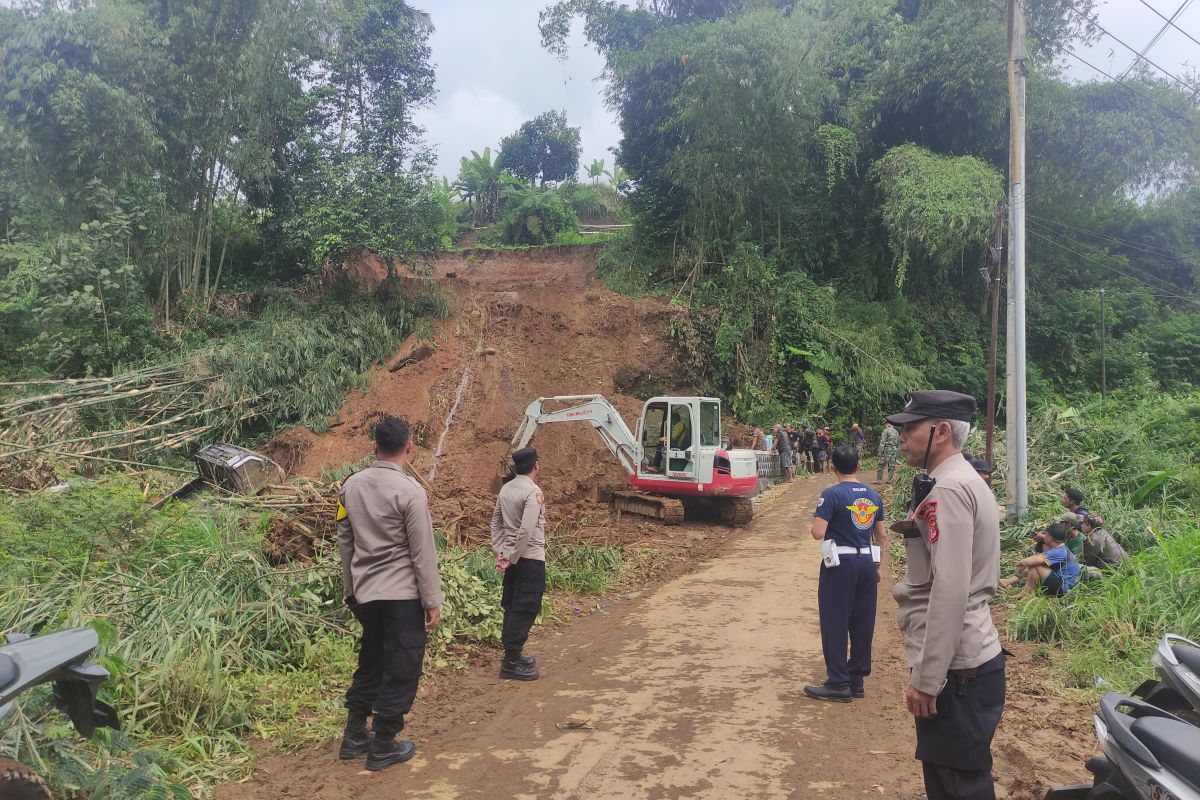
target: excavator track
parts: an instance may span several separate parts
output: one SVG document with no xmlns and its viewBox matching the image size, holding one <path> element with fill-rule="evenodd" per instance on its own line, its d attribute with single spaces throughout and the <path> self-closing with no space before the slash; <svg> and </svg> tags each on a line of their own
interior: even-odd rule
<svg viewBox="0 0 1200 800">
<path fill-rule="evenodd" d="M 668 525 L 680 525 L 684 520 L 684 507 L 682 502 L 677 499 L 627 491 L 612 493 L 611 508 L 619 513 L 631 513 L 656 519 Z"/>
<path fill-rule="evenodd" d="M 753 519 L 753 505 L 750 498 L 739 497 L 735 498 L 728 498 L 723 501 L 722 520 L 734 527 L 739 527 L 747 524 Z"/>
<path fill-rule="evenodd" d="M 6 758 L 0 758 L 0 798 L 7 800 L 50 800 L 50 793 L 42 779 L 26 766 Z"/>
</svg>

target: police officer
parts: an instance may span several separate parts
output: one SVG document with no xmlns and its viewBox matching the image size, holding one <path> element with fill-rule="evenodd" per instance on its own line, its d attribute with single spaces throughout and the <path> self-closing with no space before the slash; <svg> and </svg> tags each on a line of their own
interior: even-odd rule
<svg viewBox="0 0 1200 800">
<path fill-rule="evenodd" d="M 914 392 L 904 410 L 887 418 L 900 428 L 900 452 L 910 466 L 927 469 L 935 485 L 909 514 L 912 529 L 905 533 L 907 572 L 892 592 L 899 605 L 899 622 L 911 671 L 905 701 L 916 722 L 916 758 L 922 762 L 928 800 L 992 800 L 995 796 L 990 745 L 1002 713 L 1005 696 L 1004 656 L 987 602 L 998 590 L 1000 537 L 997 508 L 993 494 L 961 452 L 977 405 L 971 396 L 941 390 Z"/>
<path fill-rule="evenodd" d="M 337 513 L 337 538 L 343 573 L 345 603 L 362 626 L 358 665 L 345 701 L 348 719 L 339 755 L 347 760 L 367 752 L 366 769 L 376 771 L 410 759 L 415 753 L 414 742 L 394 740 L 404 726 L 404 716 L 411 710 L 421 676 L 427 633 L 439 624 L 442 598 L 431 515 L 426 494 L 420 484 L 402 470 L 413 452 L 407 422 L 388 416 L 375 427 L 375 462 L 346 479 L 340 495 Z M 373 736 L 366 730 L 366 719 L 373 713 Z"/>
<path fill-rule="evenodd" d="M 523 448 L 513 453 L 515 477 L 503 486 L 497 498 L 491 522 L 491 538 L 497 569 L 503 573 L 503 591 L 501 603 L 504 613 L 501 639 L 505 653 L 499 672 L 500 679 L 532 681 L 539 677 L 535 659 L 521 654 L 530 630 L 540 610 L 545 587 L 545 503 L 542 491 L 535 482 L 539 469 L 537 453 L 534 448 Z"/>
<path fill-rule="evenodd" d="M 836 565 L 831 565 L 833 558 L 827 555 L 820 571 L 818 594 L 821 635 L 827 674 L 824 684 L 804 687 L 804 694 L 815 699 L 845 702 L 864 697 L 864 679 L 871 673 L 871 650 L 877 602 L 877 585 L 880 579 L 878 556 L 886 542 L 884 503 L 878 493 L 858 480 L 859 449 L 852 445 L 840 445 L 832 452 L 832 462 L 839 482 L 822 492 L 815 508 L 811 536 L 837 554 Z M 847 660 L 847 640 L 851 654 Z"/>
</svg>

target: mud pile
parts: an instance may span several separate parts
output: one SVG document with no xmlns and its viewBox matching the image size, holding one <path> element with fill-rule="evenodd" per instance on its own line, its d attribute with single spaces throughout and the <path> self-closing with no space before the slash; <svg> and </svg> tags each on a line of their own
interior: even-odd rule
<svg viewBox="0 0 1200 800">
<path fill-rule="evenodd" d="M 434 277 L 455 297 L 455 314 L 434 324 L 432 352 L 417 352 L 429 342 L 416 338 L 404 343 L 389 364 L 376 370 L 365 389 L 351 394 L 324 435 L 297 428 L 282 435 L 271 444 L 296 473 L 314 478 L 370 457 L 372 425 L 386 413 L 407 419 L 414 430 L 414 472 L 427 477 L 454 398 L 469 371 L 430 491 L 436 525 L 469 542 L 485 539 L 494 500 L 492 485 L 527 404 L 538 396 L 603 394 L 615 405 L 633 430 L 643 401 L 625 392 L 633 386 L 659 386 L 664 391 L 686 393 L 692 389 L 678 371 L 665 330 L 678 310 L 657 299 L 634 300 L 604 290 L 591 278 L 595 252 L 581 247 L 489 253 L 485 259 L 462 253 L 440 260 Z M 540 428 L 533 440 L 542 461 L 538 480 L 548 499 L 548 526 L 583 524 L 579 536 L 607 539 L 608 512 L 599 501 L 604 489 L 627 485 L 627 476 L 587 423 L 563 423 Z"/>
</svg>

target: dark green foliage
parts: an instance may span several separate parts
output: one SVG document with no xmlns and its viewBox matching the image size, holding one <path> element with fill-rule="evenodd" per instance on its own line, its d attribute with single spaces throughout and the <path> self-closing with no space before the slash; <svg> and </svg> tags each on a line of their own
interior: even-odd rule
<svg viewBox="0 0 1200 800">
<path fill-rule="evenodd" d="M 573 179 L 578 171 L 580 146 L 580 129 L 569 125 L 565 112 L 550 110 L 522 124 L 517 131 L 504 138 L 501 143 L 501 155 L 504 160 L 504 169 L 525 182 L 544 186 L 547 182 L 556 183 Z"/>
<path fill-rule="evenodd" d="M 354 0 L 345 3 L 193 0 L 156 4 L 125 0 L 68 5 L 37 0 L 0 11 L 0 311 L 6 320 L 4 359 L 63 376 L 114 370 L 120 362 L 141 360 L 162 345 L 148 323 L 186 336 L 210 311 L 222 286 L 243 281 L 257 285 L 266 277 L 292 280 L 364 247 L 388 256 L 446 248 L 456 235 L 456 210 L 428 181 L 429 156 L 414 114 L 434 96 L 427 16 L 399 0 Z"/>
<path fill-rule="evenodd" d="M 693 330 L 681 336 L 715 389 L 741 398 L 738 408 L 872 414 L 882 400 L 858 380 L 893 373 L 887 392 L 922 384 L 964 389 L 982 400 L 986 384 L 987 282 L 981 279 L 1007 166 L 1007 100 L 1004 71 L 996 66 L 1005 50 L 1005 19 L 989 4 L 933 0 L 840 0 L 821 4 L 721 3 L 696 8 L 657 3 L 632 8 L 604 0 L 564 0 L 541 15 L 543 41 L 561 53 L 572 18 L 582 17 L 587 38 L 603 54 L 622 133 L 616 164 L 625 170 L 636 232 L 601 260 L 609 284 L 630 289 L 669 285 L 693 306 Z M 1169 117 L 1125 86 L 1069 81 L 1061 71 L 1057 47 L 1092 35 L 1082 20 L 1093 4 L 1027 3 L 1030 29 L 1028 237 L 1030 387 L 1034 390 L 1095 391 L 1099 381 L 1098 288 L 1109 288 L 1109 385 L 1188 387 L 1200 352 L 1185 328 L 1200 306 L 1196 275 L 1200 119 L 1180 89 L 1146 75 L 1131 75 L 1133 87 L 1182 112 Z M 870 369 L 820 370 L 795 353 L 819 351 L 784 339 L 780 318 L 820 320 L 820 352 L 861 350 L 880 357 Z M 829 297 L 829 319 L 776 308 L 772 324 L 758 294 L 789 292 L 797 273 L 814 283 L 807 295 Z M 748 251 L 771 267 L 761 283 L 743 284 Z M 1142 204 L 1128 199 L 1149 187 L 1162 193 Z M 776 370 L 764 366 L 763 352 L 776 352 Z"/>
<path fill-rule="evenodd" d="M 500 221 L 504 242 L 510 244 L 538 245 L 553 242 L 560 233 L 578 230 L 578 220 L 573 209 L 565 204 L 557 192 L 545 190 L 534 189 L 521 191 L 506 201 Z"/>
</svg>

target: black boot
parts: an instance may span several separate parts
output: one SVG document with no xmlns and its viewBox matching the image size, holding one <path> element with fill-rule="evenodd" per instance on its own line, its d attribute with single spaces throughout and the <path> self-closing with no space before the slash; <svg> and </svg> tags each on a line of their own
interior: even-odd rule
<svg viewBox="0 0 1200 800">
<path fill-rule="evenodd" d="M 851 690 L 848 684 L 833 684 L 825 683 L 817 686 L 805 686 L 803 691 L 805 695 L 811 698 L 825 701 L 842 702 L 849 703 L 852 699 L 852 695 Z"/>
<path fill-rule="evenodd" d="M 372 739 L 366 761 L 366 769 L 372 771 L 380 771 L 391 765 L 402 763 L 412 758 L 415 754 L 415 745 L 412 741 L 406 740 L 396 741 L 393 734 L 385 739 L 378 736 Z"/>
<path fill-rule="evenodd" d="M 499 671 L 499 678 L 510 680 L 532 681 L 539 679 L 539 674 L 531 659 L 526 660 L 520 653 L 512 654 L 506 654 Z"/>
<path fill-rule="evenodd" d="M 368 752 L 372 739 L 372 733 L 366 729 L 366 715 L 350 712 L 348 718 L 339 752 L 339 759 L 349 760 Z"/>
<path fill-rule="evenodd" d="M 521 663 L 527 666 L 531 667 L 535 667 L 537 663 L 537 659 L 533 657 L 522 654 L 518 654 L 517 659 Z"/>
<path fill-rule="evenodd" d="M 850 687 L 852 697 L 855 699 L 861 699 L 865 698 L 865 690 L 863 684 L 857 684 Z"/>
</svg>

